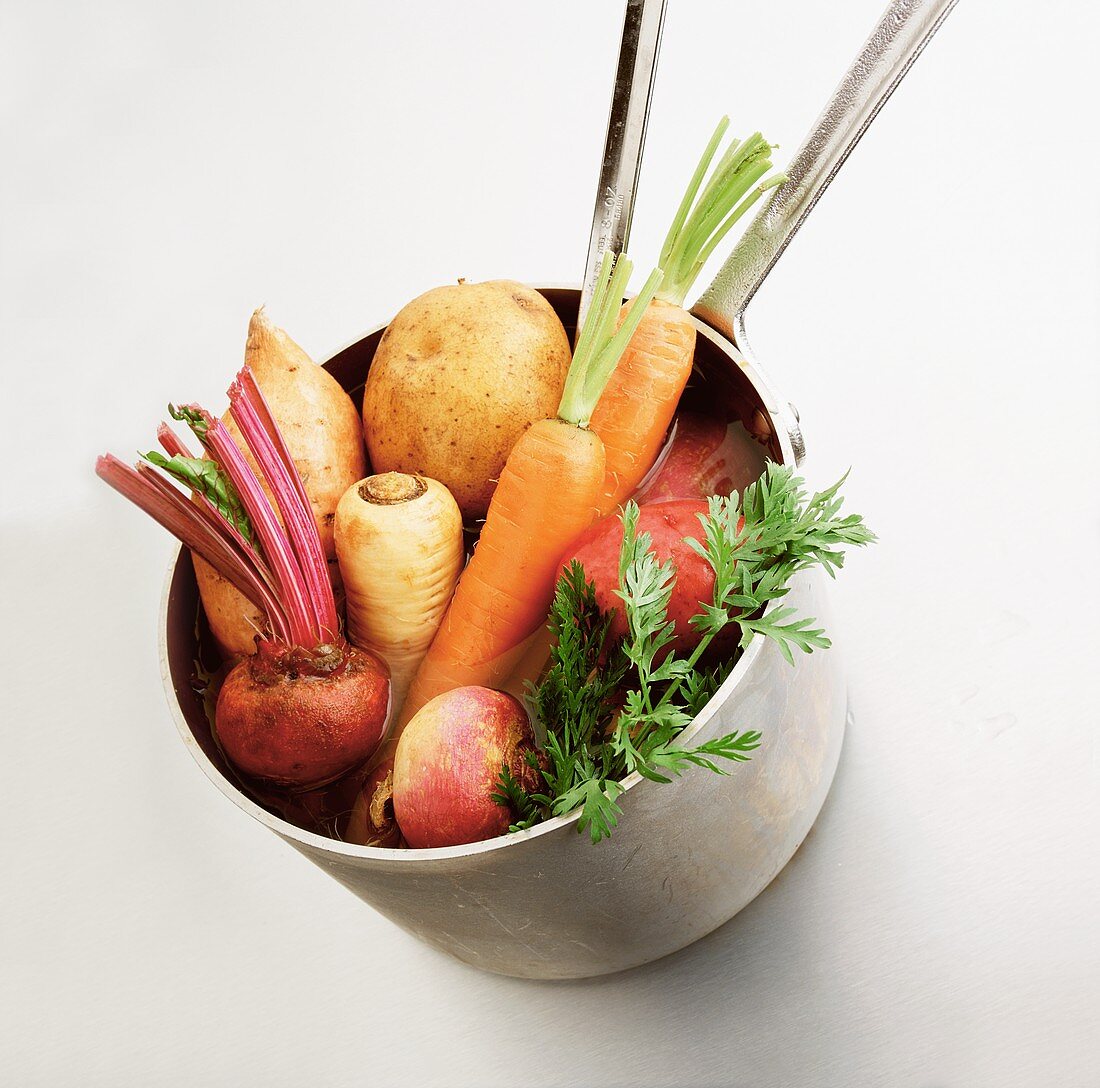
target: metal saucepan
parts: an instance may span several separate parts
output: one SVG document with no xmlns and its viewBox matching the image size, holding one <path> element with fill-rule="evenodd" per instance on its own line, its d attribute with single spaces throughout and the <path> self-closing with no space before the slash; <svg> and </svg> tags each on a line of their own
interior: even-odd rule
<svg viewBox="0 0 1100 1088">
<path fill-rule="evenodd" d="M 699 741 L 737 729 L 760 729 L 766 740 L 751 762 L 734 767 L 729 777 L 695 770 L 665 786 L 632 777 L 620 801 L 624 816 L 611 839 L 594 846 L 576 830 L 576 816 L 555 818 L 531 830 L 467 846 L 429 850 L 389 850 L 355 846 L 305 831 L 259 806 L 243 793 L 216 750 L 200 699 L 192 689 L 198 597 L 189 555 L 182 549 L 169 571 L 162 603 L 161 652 L 163 679 L 182 738 L 206 774 L 233 802 L 401 927 L 437 948 L 480 968 L 526 978 L 588 977 L 636 966 L 676 951 L 722 925 L 755 897 L 787 863 L 810 829 L 827 795 L 841 750 L 847 710 L 846 692 L 838 649 L 800 657 L 792 669 L 769 641 L 757 639 L 684 738 Z M 753 221 L 730 261 L 697 305 L 698 359 L 704 370 L 718 374 L 734 411 L 766 438 L 774 460 L 796 465 L 805 454 L 800 429 L 789 403 L 774 393 L 746 349 L 744 308 L 810 209 L 956 0 L 899 0 L 891 5 L 789 167 L 790 179 Z M 324 364 L 353 395 L 363 386 L 382 328 L 352 343 Z M 830 625 L 822 577 L 809 573 L 796 578 L 788 603 Z M 577 289 L 548 288 L 543 291 L 568 327 L 575 323 L 579 297 Z"/>
</svg>

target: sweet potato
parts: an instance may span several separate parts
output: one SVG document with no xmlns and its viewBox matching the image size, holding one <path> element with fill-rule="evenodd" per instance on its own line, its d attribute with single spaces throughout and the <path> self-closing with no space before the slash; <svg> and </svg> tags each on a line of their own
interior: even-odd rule
<svg viewBox="0 0 1100 1088">
<path fill-rule="evenodd" d="M 331 570 L 335 567 L 334 521 L 336 506 L 345 490 L 365 475 L 365 458 L 358 415 L 351 400 L 338 383 L 280 328 L 271 324 L 262 307 L 250 317 L 244 362 L 251 368 L 285 440 L 307 493 Z M 197 555 L 195 559 L 196 578 L 209 624 L 221 651 L 229 656 L 253 653 L 257 622 L 262 629 L 262 618 L 254 606 Z M 237 445 L 244 448 L 237 426 L 227 415 L 223 418 Z M 250 454 L 245 457 L 255 466 Z"/>
</svg>

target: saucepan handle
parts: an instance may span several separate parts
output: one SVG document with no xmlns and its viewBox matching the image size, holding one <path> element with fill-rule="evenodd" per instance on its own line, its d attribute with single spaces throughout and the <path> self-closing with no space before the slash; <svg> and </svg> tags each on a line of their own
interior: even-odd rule
<svg viewBox="0 0 1100 1088">
<path fill-rule="evenodd" d="M 758 213 L 711 284 L 693 308 L 693 313 L 744 348 L 743 316 L 746 307 L 790 241 L 882 107 L 958 0 L 893 0 L 787 168 L 788 180 L 775 190 L 770 201 Z"/>
</svg>

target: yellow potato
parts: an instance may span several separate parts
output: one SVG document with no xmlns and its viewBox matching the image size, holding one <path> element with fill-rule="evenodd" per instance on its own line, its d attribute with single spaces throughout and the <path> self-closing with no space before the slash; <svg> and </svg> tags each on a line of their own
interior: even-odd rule
<svg viewBox="0 0 1100 1088">
<path fill-rule="evenodd" d="M 337 503 L 350 485 L 363 477 L 366 469 L 359 417 L 351 399 L 334 378 L 309 358 L 308 354 L 281 329 L 271 324 L 262 308 L 254 312 L 249 324 L 244 363 L 250 366 L 277 423 L 306 490 L 331 570 L 335 568 L 334 522 Z M 253 653 L 257 623 L 262 628 L 262 613 L 198 556 L 194 557 L 196 578 L 210 627 L 222 652 L 229 655 Z M 223 419 L 241 450 L 246 447 L 237 427 L 227 412 Z M 256 469 L 255 460 L 246 452 L 249 463 Z"/>
<path fill-rule="evenodd" d="M 517 282 L 501 280 L 475 284 L 462 282 L 428 291 L 405 306 L 389 325 L 376 351 L 365 387 L 362 422 L 374 472 L 394 471 L 427 476 L 440 481 L 453 494 L 467 523 L 484 517 L 498 476 L 516 440 L 531 423 L 556 414 L 571 356 L 568 337 L 554 310 L 539 293 Z"/>
</svg>

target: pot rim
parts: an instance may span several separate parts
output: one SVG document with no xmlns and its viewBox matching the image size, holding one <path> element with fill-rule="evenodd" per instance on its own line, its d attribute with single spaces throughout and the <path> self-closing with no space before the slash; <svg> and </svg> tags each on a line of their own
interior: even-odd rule
<svg viewBox="0 0 1100 1088">
<path fill-rule="evenodd" d="M 167 619 L 173 579 L 186 547 L 180 544 L 170 562 L 165 576 L 158 613 L 158 649 L 162 683 L 174 722 L 186 747 L 209 779 L 240 808 L 280 836 L 311 849 L 351 858 L 407 864 L 464 858 L 515 847 L 577 823 L 581 809 L 562 816 L 553 817 L 527 830 L 507 833 L 487 840 L 452 847 L 399 849 L 362 846 L 307 831 L 267 811 L 239 789 L 208 759 L 192 732 L 175 691 L 169 660 Z M 780 401 L 774 394 L 757 363 L 720 333 L 692 313 L 691 318 L 698 334 L 707 338 L 742 371 L 760 397 L 782 451 L 784 464 L 797 464 L 798 458 Z M 766 639 L 756 636 L 713 697 L 680 736 L 686 741 L 696 735 L 745 679 L 763 649 Z M 365 331 L 329 355 L 326 362 L 387 327 L 387 323 Z M 530 285 L 536 291 L 580 291 L 572 284 Z M 646 780 L 636 771 L 620 781 L 625 793 Z M 764 614 L 778 605 L 773 601 Z"/>
</svg>

